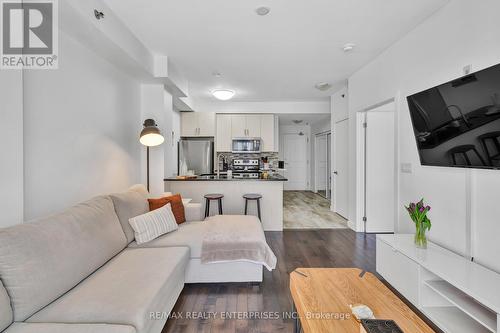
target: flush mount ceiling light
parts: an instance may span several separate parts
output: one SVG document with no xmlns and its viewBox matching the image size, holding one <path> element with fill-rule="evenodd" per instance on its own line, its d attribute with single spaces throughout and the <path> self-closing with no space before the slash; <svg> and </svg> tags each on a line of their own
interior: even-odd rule
<svg viewBox="0 0 500 333">
<path fill-rule="evenodd" d="M 343 50 L 344 52 L 348 52 L 352 51 L 355 47 L 356 45 L 353 43 L 348 43 L 343 46 Z"/>
<path fill-rule="evenodd" d="M 268 14 L 269 14 L 270 10 L 270 8 L 268 7 L 263 6 L 256 8 L 255 11 L 259 16 L 264 16 Z"/>
<path fill-rule="evenodd" d="M 235 93 L 233 90 L 222 89 L 212 90 L 212 95 L 217 99 L 225 101 L 225 100 L 229 100 L 234 97 Z"/>
<path fill-rule="evenodd" d="M 331 84 L 330 84 L 326 82 L 320 82 L 322 83 L 317 83 L 315 86 L 315 88 L 321 91 L 325 91 L 331 88 L 332 87 Z"/>
</svg>

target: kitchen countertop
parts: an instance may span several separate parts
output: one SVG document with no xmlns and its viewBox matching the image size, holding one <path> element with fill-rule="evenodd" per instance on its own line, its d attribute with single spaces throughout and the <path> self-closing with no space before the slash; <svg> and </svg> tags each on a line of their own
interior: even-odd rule
<svg viewBox="0 0 500 333">
<path fill-rule="evenodd" d="M 195 177 L 197 178 L 185 179 L 179 179 L 174 176 L 175 177 L 169 177 L 164 179 L 164 181 L 287 181 L 287 179 L 279 174 L 275 174 L 275 175 L 267 177 L 266 179 L 262 178 L 253 179 L 251 178 L 232 178 L 228 179 L 226 175 L 220 175 L 218 178 L 216 175 L 200 176 Z"/>
</svg>

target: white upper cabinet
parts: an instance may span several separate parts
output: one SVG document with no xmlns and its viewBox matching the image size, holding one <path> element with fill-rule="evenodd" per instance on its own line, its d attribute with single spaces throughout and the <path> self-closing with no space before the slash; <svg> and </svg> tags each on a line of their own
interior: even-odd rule
<svg viewBox="0 0 500 333">
<path fill-rule="evenodd" d="M 242 115 L 231 115 L 231 123 L 232 121 L 231 130 L 231 134 L 233 138 L 240 137 L 246 137 L 247 135 L 246 119 L 246 115 L 240 114 Z"/>
<path fill-rule="evenodd" d="M 181 113 L 181 136 L 196 136 L 198 132 L 198 120 L 197 116 L 195 112 L 185 112 Z"/>
<path fill-rule="evenodd" d="M 260 138 L 262 141 L 262 145 L 261 150 L 264 152 L 277 152 L 279 147 L 278 142 L 278 123 L 276 115 L 270 114 L 218 114 L 217 116 L 216 151 L 225 152 L 231 151 L 232 138 Z"/>
<path fill-rule="evenodd" d="M 198 114 L 198 118 L 199 136 L 211 137 L 215 136 L 215 113 L 209 112 L 199 112 Z"/>
<path fill-rule="evenodd" d="M 230 152 L 232 143 L 232 116 L 228 114 L 217 114 L 216 137 L 216 151 L 221 152 Z"/>
<path fill-rule="evenodd" d="M 215 136 L 215 113 L 203 112 L 181 112 L 181 136 L 188 137 L 194 137 L 198 136 L 203 137 L 210 137 Z"/>
<path fill-rule="evenodd" d="M 247 137 L 259 138 L 261 135 L 261 121 L 262 115 L 247 115 L 246 117 L 246 121 Z"/>
<path fill-rule="evenodd" d="M 272 114 L 267 114 L 260 117 L 260 137 L 262 141 L 261 143 L 262 147 L 262 151 L 267 152 L 277 151 L 275 140 L 275 116 Z"/>
</svg>

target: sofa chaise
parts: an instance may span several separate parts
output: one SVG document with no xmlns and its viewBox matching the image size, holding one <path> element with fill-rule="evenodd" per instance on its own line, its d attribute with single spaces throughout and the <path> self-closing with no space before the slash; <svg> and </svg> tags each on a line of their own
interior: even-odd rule
<svg viewBox="0 0 500 333">
<path fill-rule="evenodd" d="M 201 264 L 200 258 L 202 238 L 210 224 L 201 221 L 202 213 L 201 204 L 191 203 L 185 205 L 186 222 L 180 225 L 177 231 L 164 235 L 146 244 L 136 245 L 134 234 L 128 222 L 129 218 L 143 214 L 148 211 L 147 192 L 143 186 L 134 186 L 126 192 L 97 197 L 72 207 L 61 213 L 0 230 L 0 332 L 9 333 L 132 333 L 160 333 L 185 283 L 204 282 L 221 282 L 262 281 L 262 265 L 240 261 L 211 264 Z"/>
</svg>

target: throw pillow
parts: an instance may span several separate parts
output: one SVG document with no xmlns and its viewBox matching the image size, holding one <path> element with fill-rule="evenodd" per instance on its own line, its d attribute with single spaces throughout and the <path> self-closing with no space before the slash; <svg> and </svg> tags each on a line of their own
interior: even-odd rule
<svg viewBox="0 0 500 333">
<path fill-rule="evenodd" d="M 172 212 L 170 204 L 166 204 L 165 206 L 136 217 L 129 219 L 130 224 L 135 233 L 135 239 L 138 244 L 146 243 L 162 235 L 178 229 L 178 225 Z"/>
<path fill-rule="evenodd" d="M 154 211 L 154 210 L 164 206 L 169 203 L 171 203 L 172 211 L 178 224 L 180 224 L 186 221 L 185 216 L 185 212 L 183 203 L 182 198 L 180 194 L 170 196 L 156 199 L 148 199 L 149 203 L 149 207 L 150 211 Z"/>
</svg>

